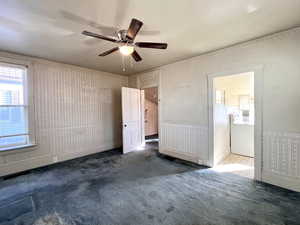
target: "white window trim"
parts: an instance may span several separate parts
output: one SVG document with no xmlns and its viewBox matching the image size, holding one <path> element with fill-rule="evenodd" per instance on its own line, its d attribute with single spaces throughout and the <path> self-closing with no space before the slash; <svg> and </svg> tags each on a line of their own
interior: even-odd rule
<svg viewBox="0 0 300 225">
<path fill-rule="evenodd" d="M 33 91 L 34 89 L 33 70 L 32 63 L 29 61 L 3 57 L 0 56 L 0 65 L 8 66 L 16 68 L 20 67 L 20 68 L 24 69 L 25 66 L 26 70 L 26 75 L 24 81 L 24 91 L 25 89 L 24 98 L 25 101 L 23 106 L 28 108 L 24 111 L 28 113 L 29 114 L 25 117 L 27 118 L 27 123 L 28 137 L 28 142 L 26 145 L 22 145 L 6 147 L 0 148 L 0 153 L 3 152 L 14 150 L 19 150 L 27 148 L 36 146 L 35 126 L 34 121 L 35 116 Z M 19 105 L 17 106 L 21 106 L 23 105 Z"/>
</svg>

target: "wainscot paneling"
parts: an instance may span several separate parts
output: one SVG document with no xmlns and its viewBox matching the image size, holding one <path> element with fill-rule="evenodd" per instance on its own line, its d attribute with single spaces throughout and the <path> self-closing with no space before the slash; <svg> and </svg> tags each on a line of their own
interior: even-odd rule
<svg viewBox="0 0 300 225">
<path fill-rule="evenodd" d="M 166 123 L 162 123 L 160 129 L 160 153 L 167 154 L 176 157 L 183 158 L 181 159 L 192 161 L 196 163 L 203 164 L 207 164 L 208 154 L 208 128 L 205 126 L 185 125 Z"/>
<path fill-rule="evenodd" d="M 116 147 L 120 147 L 122 143 L 121 136 L 121 87 L 128 85 L 128 78 L 123 76 L 67 65 L 29 57 L 24 57 L 12 54 L 0 53 L 0 56 L 19 59 L 25 59 L 32 63 L 32 73 L 28 75 L 31 76 L 33 81 L 34 115 L 35 119 L 34 123 L 36 140 L 37 147 L 8 152 L 1 152 L 0 157 L 0 176 L 9 174 L 45 165 L 111 149 Z"/>
<path fill-rule="evenodd" d="M 274 132 L 264 132 L 263 137 L 263 147 L 264 151 L 263 158 L 263 180 L 270 183 L 288 188 L 292 188 L 300 191 L 300 133 Z"/>
</svg>

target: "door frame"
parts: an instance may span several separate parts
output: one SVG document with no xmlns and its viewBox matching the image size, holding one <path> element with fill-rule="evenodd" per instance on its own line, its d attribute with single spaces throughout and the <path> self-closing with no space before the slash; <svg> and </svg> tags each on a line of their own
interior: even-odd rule
<svg viewBox="0 0 300 225">
<path fill-rule="evenodd" d="M 212 168 L 214 165 L 214 87 L 213 82 L 214 78 L 219 77 L 238 75 L 239 74 L 249 72 L 254 72 L 254 101 L 255 113 L 254 136 L 254 179 L 260 181 L 262 180 L 262 174 L 263 162 L 262 153 L 263 149 L 262 145 L 263 135 L 262 130 L 263 132 L 263 84 L 264 80 L 263 76 L 264 66 L 262 65 L 254 65 L 252 66 L 248 66 L 241 68 L 237 68 L 223 71 L 223 72 L 209 74 L 207 75 L 208 81 L 208 123 L 209 132 L 208 139 L 209 147 L 208 151 L 209 155 L 209 164 Z"/>
<path fill-rule="evenodd" d="M 148 71 L 149 73 L 152 72 L 158 72 L 157 79 L 158 80 L 152 81 L 148 81 L 148 84 L 143 85 L 142 86 L 138 76 L 138 89 L 143 90 L 143 89 L 156 87 L 158 90 L 158 133 L 160 136 L 161 130 L 160 131 L 161 123 L 161 109 L 162 111 L 161 104 L 161 97 L 162 93 L 161 86 L 161 71 L 159 68 L 158 70 L 154 70 Z M 145 145 L 145 136 L 141 136 L 143 143 L 141 144 Z M 144 109 L 142 109 L 142 118 L 144 118 Z M 158 149 L 161 144 L 160 143 L 160 139 L 159 137 L 158 147 Z M 144 133 L 146 132 L 142 131 L 142 135 L 146 134 Z M 145 129 L 143 125 L 141 125 L 143 129 Z M 142 122 L 143 124 L 143 121 Z"/>
<path fill-rule="evenodd" d="M 157 88 L 158 102 L 158 115 L 157 119 L 158 125 L 158 136 L 160 132 L 160 90 L 159 85 L 155 84 L 151 85 L 148 85 L 140 88 L 141 91 L 144 91 L 144 89 L 151 88 Z M 142 119 L 141 121 L 142 133 L 141 131 L 142 139 L 142 144 L 145 145 L 145 127 L 144 120 L 145 116 L 144 113 L 144 108 L 145 104 L 141 104 L 142 109 L 141 110 Z"/>
</svg>

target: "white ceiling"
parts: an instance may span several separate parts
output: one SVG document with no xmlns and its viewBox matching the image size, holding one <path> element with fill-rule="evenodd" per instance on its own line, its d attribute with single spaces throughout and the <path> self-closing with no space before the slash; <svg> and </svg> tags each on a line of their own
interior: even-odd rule
<svg viewBox="0 0 300 225">
<path fill-rule="evenodd" d="M 0 5 L 1 12 L 0 17 L 0 49 L 6 51 L 44 58 L 60 62 L 68 63 L 109 72 L 127 75 L 139 72 L 220 48 L 268 34 L 300 25 L 300 0 L 294 0 L 150 0 L 7 0 L 1 0 Z M 113 43 L 92 39 L 80 34 L 84 30 L 106 35 L 113 35 L 112 29 L 108 29 L 104 27 L 114 27 L 115 31 L 120 28 L 127 29 L 133 16 L 145 22 L 140 35 L 137 36 L 136 41 L 168 42 L 169 46 L 167 50 L 137 49 L 144 60 L 136 64 L 130 57 L 125 58 L 126 72 L 122 71 L 122 58 L 118 52 L 105 57 L 98 57 L 98 54 L 115 46 Z"/>
</svg>

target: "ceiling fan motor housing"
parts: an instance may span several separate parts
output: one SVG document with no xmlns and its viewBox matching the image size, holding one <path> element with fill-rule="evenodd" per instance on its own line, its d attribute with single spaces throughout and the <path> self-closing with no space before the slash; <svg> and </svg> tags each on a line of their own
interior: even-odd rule
<svg viewBox="0 0 300 225">
<path fill-rule="evenodd" d="M 134 42 L 130 40 L 126 37 L 127 33 L 127 30 L 121 30 L 117 32 L 118 38 L 123 42 L 128 43 L 132 43 Z"/>
</svg>

